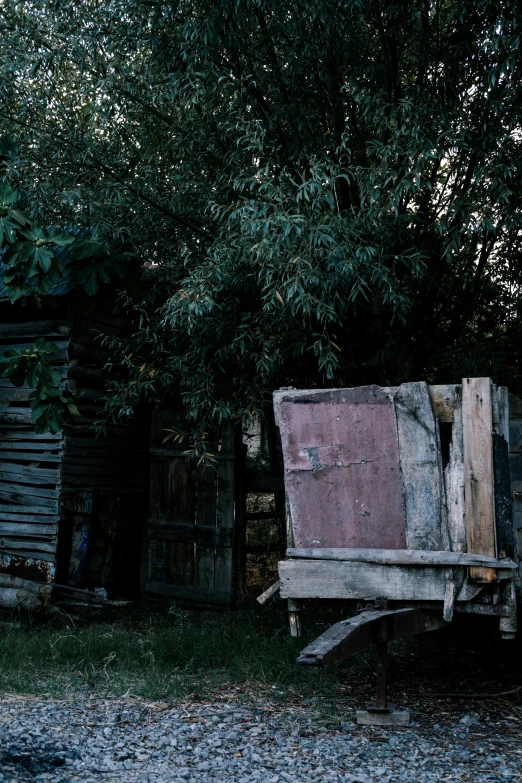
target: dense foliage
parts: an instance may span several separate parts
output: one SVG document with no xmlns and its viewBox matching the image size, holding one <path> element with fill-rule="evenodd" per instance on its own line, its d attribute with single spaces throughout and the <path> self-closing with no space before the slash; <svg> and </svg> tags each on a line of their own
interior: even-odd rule
<svg viewBox="0 0 522 783">
<path fill-rule="evenodd" d="M 119 251 L 131 253 L 151 267 L 144 275 L 142 296 L 125 299 L 137 326 L 131 343 L 110 345 L 128 371 L 128 381 L 115 385 L 115 411 L 129 413 L 142 398 L 156 400 L 166 393 L 179 394 L 202 426 L 214 416 L 242 415 L 266 409 L 271 389 L 282 385 L 394 383 L 406 380 L 458 380 L 462 374 L 489 374 L 515 388 L 519 385 L 521 226 L 521 135 L 522 60 L 519 56 L 522 13 L 516 0 L 356 0 L 206 0 L 101 0 L 87 3 L 5 0 L 0 10 L 0 119 L 5 133 L 18 138 L 20 154 L 6 166 L 5 179 L 22 192 L 33 219 L 45 226 L 78 226 Z"/>
</svg>

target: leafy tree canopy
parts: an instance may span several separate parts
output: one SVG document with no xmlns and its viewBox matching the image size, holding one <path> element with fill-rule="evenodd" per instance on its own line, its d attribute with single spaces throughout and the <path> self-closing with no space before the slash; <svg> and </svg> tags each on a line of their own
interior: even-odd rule
<svg viewBox="0 0 522 783">
<path fill-rule="evenodd" d="M 79 226 L 117 250 L 131 252 L 148 266 L 141 296 L 125 300 L 135 318 L 136 335 L 124 344 L 109 343 L 128 371 L 128 381 L 115 384 L 115 414 L 131 412 L 141 398 L 156 400 L 166 393 L 179 394 L 203 428 L 213 417 L 244 416 L 267 408 L 270 390 L 281 385 L 393 383 L 409 380 L 459 380 L 462 374 L 492 374 L 498 382 L 519 383 L 521 230 L 522 60 L 519 56 L 522 14 L 517 0 L 240 0 L 162 2 L 158 0 L 31 1 L 5 0 L 0 9 L 0 119 L 5 133 L 18 138 L 19 155 L 6 160 L 5 181 L 22 193 L 32 219 L 42 226 Z"/>
</svg>

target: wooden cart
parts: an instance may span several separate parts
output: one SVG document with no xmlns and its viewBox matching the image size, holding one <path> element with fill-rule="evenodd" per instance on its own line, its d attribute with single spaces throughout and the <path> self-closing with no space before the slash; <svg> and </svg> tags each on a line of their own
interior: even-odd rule
<svg viewBox="0 0 522 783">
<path fill-rule="evenodd" d="M 379 655 L 377 700 L 368 722 L 393 720 L 386 699 L 386 641 L 442 627 L 461 613 L 499 617 L 501 637 L 511 640 L 516 632 L 519 573 L 510 473 L 509 432 L 509 397 L 506 387 L 496 387 L 489 378 L 464 378 L 461 385 L 429 386 L 425 383 L 408 383 L 395 388 L 374 386 L 329 390 L 280 390 L 274 394 L 276 420 L 280 429 L 284 459 L 288 541 L 287 558 L 279 564 L 280 595 L 288 600 L 292 633 L 299 636 L 301 603 L 306 598 L 349 599 L 366 604 L 364 612 L 334 626 L 303 650 L 298 660 L 302 664 L 327 665 L 376 643 Z"/>
</svg>

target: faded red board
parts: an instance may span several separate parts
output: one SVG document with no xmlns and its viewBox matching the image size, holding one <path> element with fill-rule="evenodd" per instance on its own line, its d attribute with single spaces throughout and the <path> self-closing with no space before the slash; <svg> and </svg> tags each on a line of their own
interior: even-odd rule
<svg viewBox="0 0 522 783">
<path fill-rule="evenodd" d="M 357 388 L 284 395 L 279 402 L 279 420 L 285 464 L 285 485 L 290 507 L 295 547 L 328 547 L 401 549 L 406 547 L 405 515 L 400 472 L 397 434 L 393 401 L 378 385 Z"/>
</svg>

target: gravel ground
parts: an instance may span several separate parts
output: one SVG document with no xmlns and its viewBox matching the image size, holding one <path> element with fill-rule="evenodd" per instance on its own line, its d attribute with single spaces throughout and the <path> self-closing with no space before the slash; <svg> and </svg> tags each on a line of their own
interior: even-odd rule
<svg viewBox="0 0 522 783">
<path fill-rule="evenodd" d="M 0 699 L 0 783 L 28 783 L 34 781 L 54 783 L 132 783 L 176 783 L 216 781 L 235 783 L 311 783 L 317 781 L 364 783 L 471 781 L 478 783 L 522 780 L 522 705 L 498 710 L 490 703 L 487 712 L 463 712 L 459 705 L 442 706 L 433 718 L 427 713 L 415 715 L 412 727 L 394 730 L 358 727 L 349 722 L 329 724 L 312 700 L 282 705 L 267 698 L 250 699 L 247 705 L 238 698 L 219 695 L 211 701 L 163 703 L 133 699 L 107 700 L 82 697 L 67 701 L 13 696 Z"/>
</svg>

